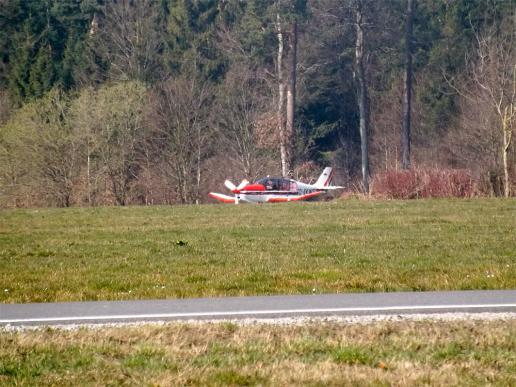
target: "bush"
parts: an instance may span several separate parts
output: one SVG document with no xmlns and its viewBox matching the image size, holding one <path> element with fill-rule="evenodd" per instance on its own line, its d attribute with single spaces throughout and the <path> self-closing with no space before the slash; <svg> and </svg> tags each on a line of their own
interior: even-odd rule
<svg viewBox="0 0 516 387">
<path fill-rule="evenodd" d="M 471 197 L 478 193 L 476 186 L 469 171 L 461 169 L 446 169 L 442 170 L 434 169 L 416 169 L 407 170 L 391 170 L 375 175 L 372 181 L 371 194 L 376 197 L 399 199 L 430 198 L 431 197 L 456 197 L 458 198 Z"/>
</svg>

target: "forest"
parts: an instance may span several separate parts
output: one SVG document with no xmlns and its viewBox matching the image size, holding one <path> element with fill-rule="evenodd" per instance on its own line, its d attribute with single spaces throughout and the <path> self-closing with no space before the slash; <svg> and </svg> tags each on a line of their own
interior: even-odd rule
<svg viewBox="0 0 516 387">
<path fill-rule="evenodd" d="M 0 0 L 0 207 L 75 206 L 208 203 L 207 191 L 221 191 L 224 179 L 251 179 L 271 174 L 309 180 L 317 176 L 325 165 L 336 169 L 336 182 L 351 192 L 382 197 L 409 198 L 436 196 L 515 196 L 516 186 L 516 148 L 513 137 L 516 118 L 516 0 L 45 0 Z"/>
</svg>

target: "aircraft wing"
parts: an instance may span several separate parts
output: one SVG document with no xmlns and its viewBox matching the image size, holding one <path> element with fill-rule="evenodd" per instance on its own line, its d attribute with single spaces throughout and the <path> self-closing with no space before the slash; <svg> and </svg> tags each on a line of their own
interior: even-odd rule
<svg viewBox="0 0 516 387">
<path fill-rule="evenodd" d="M 319 195 L 323 192 L 321 191 L 317 191 L 308 194 L 290 197 L 276 197 L 270 198 L 266 201 L 269 203 L 289 202 L 290 201 L 299 201 L 306 200 Z"/>
<path fill-rule="evenodd" d="M 210 192 L 208 195 L 213 198 L 219 201 L 226 203 L 235 203 L 235 198 L 234 196 L 230 196 L 218 193 Z"/>
</svg>

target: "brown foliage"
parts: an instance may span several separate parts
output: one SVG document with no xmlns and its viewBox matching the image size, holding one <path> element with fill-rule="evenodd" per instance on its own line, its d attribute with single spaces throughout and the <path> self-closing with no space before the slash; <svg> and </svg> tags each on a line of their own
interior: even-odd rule
<svg viewBox="0 0 516 387">
<path fill-rule="evenodd" d="M 0 125 L 2 125 L 7 122 L 10 116 L 13 107 L 11 102 L 7 91 L 2 89 L 0 89 Z"/>
<path fill-rule="evenodd" d="M 397 199 L 406 199 L 440 197 L 455 197 L 460 198 L 471 197 L 478 194 L 477 185 L 468 170 L 460 169 L 422 169 L 400 170 L 388 170 L 375 176 L 373 180 L 372 189 L 372 195 L 377 197 Z"/>
<path fill-rule="evenodd" d="M 272 111 L 264 113 L 258 117 L 255 123 L 255 129 L 257 144 L 258 147 L 264 149 L 274 149 L 278 147 L 279 141 L 279 134 L 277 130 L 277 120 L 276 113 Z"/>
</svg>

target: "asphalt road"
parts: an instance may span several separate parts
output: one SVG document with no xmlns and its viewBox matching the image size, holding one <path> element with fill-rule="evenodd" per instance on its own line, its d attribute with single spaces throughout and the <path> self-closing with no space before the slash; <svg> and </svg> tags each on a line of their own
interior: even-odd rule
<svg viewBox="0 0 516 387">
<path fill-rule="evenodd" d="M 0 304 L 0 326 L 82 324 L 178 320 L 212 320 L 254 318 L 253 319 L 308 316 L 338 316 L 383 315 L 393 314 L 398 315 L 421 313 L 443 313 L 516 312 L 516 290 L 497 291 L 404 292 L 388 293 L 356 293 L 323 295 L 239 297 L 206 298 L 171 300 L 117 301 L 18 304 Z"/>
</svg>

